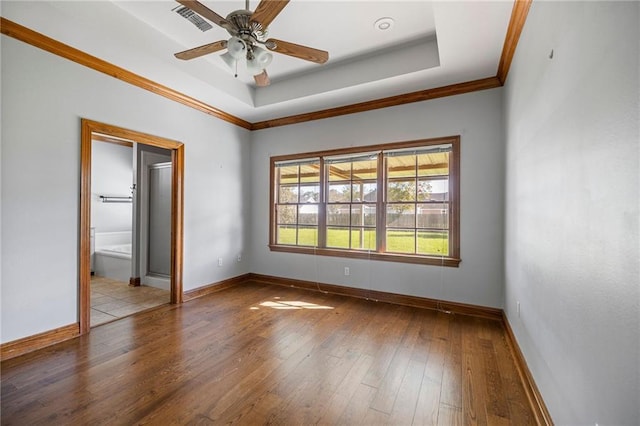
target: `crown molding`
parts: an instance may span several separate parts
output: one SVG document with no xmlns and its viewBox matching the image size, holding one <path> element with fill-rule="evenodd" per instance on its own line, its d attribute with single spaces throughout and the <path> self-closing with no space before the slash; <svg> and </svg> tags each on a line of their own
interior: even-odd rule
<svg viewBox="0 0 640 426">
<path fill-rule="evenodd" d="M 494 88 L 502 86 L 497 77 L 489 77 L 487 78 L 409 93 L 394 96 L 375 100 L 302 114 L 253 123 L 251 130 L 258 130 L 300 123 L 367 111 L 434 99 Z"/>
<path fill-rule="evenodd" d="M 512 60 L 522 31 L 532 2 L 532 0 L 515 0 L 503 47 L 496 77 L 500 80 L 501 85 L 505 84 Z"/>
<path fill-rule="evenodd" d="M 246 129 L 251 129 L 251 123 L 241 119 L 196 99 L 117 66 L 39 33 L 0 16 L 0 32 L 3 34 L 77 63 L 138 87 L 195 109 Z"/>
</svg>

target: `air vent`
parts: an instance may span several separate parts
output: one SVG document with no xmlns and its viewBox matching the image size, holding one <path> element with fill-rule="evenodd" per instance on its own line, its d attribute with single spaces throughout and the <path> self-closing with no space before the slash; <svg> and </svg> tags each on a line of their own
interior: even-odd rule
<svg viewBox="0 0 640 426">
<path fill-rule="evenodd" d="M 181 6 L 174 9 L 177 13 L 195 25 L 199 29 L 204 32 L 211 29 L 213 26 L 206 21 L 200 16 L 192 10 L 184 6 Z"/>
</svg>

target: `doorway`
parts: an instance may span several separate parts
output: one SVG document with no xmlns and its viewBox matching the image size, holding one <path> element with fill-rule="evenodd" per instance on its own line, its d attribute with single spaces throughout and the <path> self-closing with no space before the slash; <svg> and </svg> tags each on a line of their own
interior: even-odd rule
<svg viewBox="0 0 640 426">
<path fill-rule="evenodd" d="M 138 146 L 138 150 L 154 151 L 169 154 L 161 166 L 156 167 L 162 173 L 155 173 L 156 187 L 160 183 L 167 188 L 160 198 L 156 197 L 153 202 L 162 204 L 169 212 L 169 216 L 160 223 L 166 232 L 160 236 L 166 240 L 166 248 L 161 251 L 161 256 L 169 261 L 169 266 L 164 266 L 160 271 L 169 288 L 171 304 L 182 303 L 182 271 L 183 199 L 184 145 L 179 142 L 93 121 L 82 119 L 81 154 L 80 226 L 79 293 L 79 326 L 81 334 L 87 333 L 91 326 L 91 275 L 92 269 L 91 256 L 95 235 L 92 235 L 91 224 L 92 178 L 92 140 L 97 140 L 123 145 Z M 131 269 L 130 284 L 136 285 L 136 266 Z M 136 238 L 132 238 L 133 253 L 144 243 L 136 243 Z M 117 197 L 116 201 L 127 202 L 126 197 Z M 135 190 L 136 184 L 131 189 Z"/>
</svg>

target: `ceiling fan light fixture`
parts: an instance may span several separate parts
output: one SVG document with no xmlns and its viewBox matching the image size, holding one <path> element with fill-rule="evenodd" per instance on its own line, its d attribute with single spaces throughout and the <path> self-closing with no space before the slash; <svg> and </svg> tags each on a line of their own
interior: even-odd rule
<svg viewBox="0 0 640 426">
<path fill-rule="evenodd" d="M 253 75 L 256 85 L 262 87 L 270 84 L 270 80 L 265 68 L 272 62 L 273 56 L 270 51 L 323 65 L 328 59 L 328 52 L 302 45 L 274 39 L 267 39 L 268 26 L 290 1 L 288 0 L 260 0 L 254 12 L 249 9 L 249 0 L 245 0 L 246 9 L 233 11 L 224 18 L 197 0 L 175 0 L 188 9 L 191 13 L 198 14 L 227 31 L 231 37 L 227 40 L 223 39 L 174 54 L 176 58 L 183 60 L 189 60 L 227 48 L 226 52 L 221 55 L 222 60 L 238 75 L 238 66 L 245 67 Z"/>
<path fill-rule="evenodd" d="M 251 60 L 247 60 L 247 70 L 250 75 L 257 75 L 261 73 L 264 69 L 257 63 L 255 59 L 249 59 Z"/>
<path fill-rule="evenodd" d="M 220 55 L 220 57 L 230 69 L 234 70 L 236 69 L 237 59 L 232 56 L 229 52 L 223 53 L 225 54 Z"/>
<path fill-rule="evenodd" d="M 229 39 L 227 43 L 227 48 L 228 52 L 233 58 L 237 60 L 245 56 L 247 50 L 247 46 L 244 40 L 234 36 Z"/>
<path fill-rule="evenodd" d="M 271 62 L 273 58 L 272 54 L 266 50 L 257 46 L 253 48 L 253 54 L 254 60 L 257 64 L 261 66 L 262 69 L 266 68 Z"/>
</svg>

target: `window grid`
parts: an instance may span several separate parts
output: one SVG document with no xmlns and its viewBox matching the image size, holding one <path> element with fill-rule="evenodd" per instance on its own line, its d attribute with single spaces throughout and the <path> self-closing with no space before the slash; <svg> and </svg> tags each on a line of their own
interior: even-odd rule
<svg viewBox="0 0 640 426">
<path fill-rule="evenodd" d="M 376 236 L 378 211 L 377 202 L 377 184 L 378 166 L 377 158 L 372 158 L 367 160 L 357 159 L 353 161 L 345 161 L 338 163 L 329 163 L 325 165 L 325 172 L 328 177 L 325 182 L 327 198 L 326 207 L 326 247 L 357 250 L 377 250 L 377 240 Z"/>
<path fill-rule="evenodd" d="M 318 214 L 320 197 L 320 171 L 319 160 L 314 162 L 306 162 L 302 164 L 285 164 L 276 168 L 276 185 L 277 197 L 275 206 L 276 240 L 277 244 L 284 244 L 298 246 L 318 246 L 319 228 Z"/>
<path fill-rule="evenodd" d="M 449 200 L 449 154 L 433 154 L 434 157 L 440 157 L 440 162 L 434 166 L 435 174 L 428 174 L 429 167 L 420 163 L 420 155 L 410 154 L 406 155 L 385 156 L 385 185 L 386 203 L 385 246 L 387 252 L 439 256 L 449 256 L 450 207 Z M 434 194 L 439 199 L 432 199 L 433 186 L 438 187 L 437 191 L 447 191 Z M 427 174 L 420 172 L 426 170 Z M 391 162 L 396 162 L 395 167 Z"/>
<path fill-rule="evenodd" d="M 270 249 L 278 251 L 448 266 L 458 266 L 460 261 L 459 240 L 459 136 L 445 138 L 390 144 L 277 157 L 271 159 L 272 199 Z M 296 208 L 296 219 L 283 220 L 277 209 Z M 297 165 L 295 179 L 283 179 L 282 168 Z M 282 239 L 284 226 L 295 227 L 295 238 Z M 295 193 L 295 202 L 279 194 L 282 187 L 287 194 Z M 315 157 L 312 165 L 308 160 L 296 159 Z"/>
</svg>

